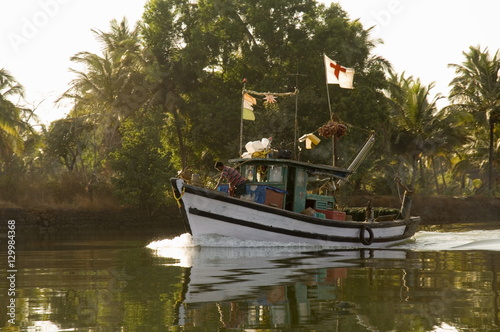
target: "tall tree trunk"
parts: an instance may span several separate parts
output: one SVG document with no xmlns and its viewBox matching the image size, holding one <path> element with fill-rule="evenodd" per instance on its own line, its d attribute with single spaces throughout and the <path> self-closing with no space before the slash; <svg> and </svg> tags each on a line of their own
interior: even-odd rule
<svg viewBox="0 0 500 332">
<path fill-rule="evenodd" d="M 181 97 L 177 98 L 178 96 L 171 92 L 167 92 L 165 98 L 165 106 L 166 110 L 171 112 L 174 119 L 174 123 L 179 145 L 179 153 L 181 161 L 181 168 L 183 169 L 187 167 L 187 152 L 185 147 L 183 133 L 182 129 L 183 125 L 179 112 L 179 106 L 178 108 L 180 98 Z"/>
<path fill-rule="evenodd" d="M 436 172 L 435 158 L 431 156 L 432 167 L 433 169 L 433 174 L 435 182 L 436 190 L 438 195 L 440 195 L 441 194 L 440 189 L 438 178 L 437 171 Z"/>
<path fill-rule="evenodd" d="M 489 126 L 490 124 L 489 139 L 489 151 L 488 172 L 488 188 L 491 194 L 493 187 L 493 163 L 494 147 L 493 143 L 494 139 L 494 124 L 495 124 L 494 120 L 493 120 L 490 115 Z"/>
<path fill-rule="evenodd" d="M 447 189 L 447 186 L 445 176 L 445 170 L 444 172 L 442 162 L 440 159 L 439 166 L 439 171 L 441 175 L 443 186 L 444 193 L 446 193 Z"/>
<path fill-rule="evenodd" d="M 418 176 L 418 158 L 414 157 L 412 160 L 411 167 L 412 171 L 410 183 L 410 189 L 414 190 Z"/>
<path fill-rule="evenodd" d="M 420 181 L 422 188 L 422 189 L 427 190 L 427 184 L 425 176 L 424 171 L 423 161 L 421 157 L 418 158 L 419 175 Z"/>
<path fill-rule="evenodd" d="M 181 166 L 184 170 L 187 166 L 187 154 L 184 142 L 182 130 L 182 125 L 179 114 L 178 108 L 174 107 L 172 110 L 172 112 L 174 119 L 179 146 L 179 152 L 181 160 Z"/>
</svg>

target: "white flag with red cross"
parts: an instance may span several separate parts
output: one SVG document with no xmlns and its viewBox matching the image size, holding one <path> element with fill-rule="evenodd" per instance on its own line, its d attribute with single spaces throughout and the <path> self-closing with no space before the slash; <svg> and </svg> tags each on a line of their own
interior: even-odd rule
<svg viewBox="0 0 500 332">
<path fill-rule="evenodd" d="M 327 84 L 339 84 L 340 88 L 353 89 L 353 81 L 355 70 L 352 68 L 343 67 L 336 62 L 332 60 L 325 55 L 324 56 L 325 68 L 326 72 L 326 76 Z"/>
</svg>

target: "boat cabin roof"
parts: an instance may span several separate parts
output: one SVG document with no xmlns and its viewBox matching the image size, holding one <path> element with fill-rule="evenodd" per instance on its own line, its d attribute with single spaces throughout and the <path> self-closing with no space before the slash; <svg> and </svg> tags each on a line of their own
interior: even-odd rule
<svg viewBox="0 0 500 332">
<path fill-rule="evenodd" d="M 311 175 L 319 175 L 333 177 L 340 179 L 344 179 L 348 177 L 353 171 L 346 169 L 327 165 L 315 164 L 288 159 L 264 158 L 239 158 L 229 160 L 229 162 L 234 163 L 241 165 L 276 165 L 292 167 L 301 168 Z"/>
</svg>

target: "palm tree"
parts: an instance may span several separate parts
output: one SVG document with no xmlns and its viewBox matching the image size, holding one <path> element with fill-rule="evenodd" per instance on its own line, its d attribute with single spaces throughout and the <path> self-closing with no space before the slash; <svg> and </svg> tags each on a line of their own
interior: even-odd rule
<svg viewBox="0 0 500 332">
<path fill-rule="evenodd" d="M 23 88 L 6 69 L 0 69 L 0 154 L 4 157 L 12 154 L 21 152 L 23 147 L 23 140 L 19 132 L 26 127 L 26 123 L 22 119 L 22 109 L 16 106 L 8 98 L 14 97 L 21 98 L 24 96 L 24 92 Z"/>
<path fill-rule="evenodd" d="M 489 129 L 488 142 L 489 140 L 488 155 L 488 188 L 491 192 L 493 189 L 494 136 L 495 125 L 500 119 L 500 55 L 498 50 L 492 57 L 487 49 L 483 51 L 479 47 L 470 47 L 468 53 L 464 52 L 465 60 L 462 64 L 450 64 L 449 66 L 455 69 L 456 76 L 449 85 L 452 87 L 449 98 L 454 104 L 458 108 L 470 113 L 474 116 L 475 121 L 480 124 L 486 124 Z M 480 127 L 476 129 L 476 134 L 479 138 L 484 131 L 484 127 Z"/>
<path fill-rule="evenodd" d="M 425 87 L 419 79 L 415 79 L 412 77 L 405 77 L 405 74 L 397 75 L 391 72 L 389 82 L 388 96 L 394 117 L 396 131 L 392 136 L 392 150 L 409 163 L 412 171 L 410 178 L 410 187 L 414 188 L 419 174 L 418 170 L 420 165 L 420 175 L 421 181 L 424 181 L 423 170 L 423 159 L 426 155 L 431 157 L 438 152 L 439 147 L 446 141 L 443 128 L 444 128 L 442 112 L 438 112 L 436 104 L 441 96 L 437 95 L 431 99 L 430 91 L 434 86 L 434 82 Z"/>
<path fill-rule="evenodd" d="M 111 32 L 93 31 L 104 46 L 102 55 L 86 52 L 79 52 L 70 59 L 84 68 L 79 70 L 70 69 L 77 77 L 70 82 L 70 87 L 61 98 L 69 98 L 75 100 L 75 107 L 71 115 L 77 117 L 84 115 L 88 116 L 99 122 L 103 141 L 101 145 L 103 149 L 101 157 L 105 158 L 109 152 L 119 145 L 120 141 L 118 130 L 120 123 L 140 108 L 147 99 L 148 91 L 145 70 L 145 64 L 141 46 L 138 27 L 132 30 L 128 28 L 127 20 L 123 19 L 120 23 L 113 19 L 110 24 Z"/>
</svg>

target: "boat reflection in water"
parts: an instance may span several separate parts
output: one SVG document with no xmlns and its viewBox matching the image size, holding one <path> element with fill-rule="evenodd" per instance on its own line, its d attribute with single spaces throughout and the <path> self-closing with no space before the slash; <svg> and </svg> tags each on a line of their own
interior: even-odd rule
<svg viewBox="0 0 500 332">
<path fill-rule="evenodd" d="M 498 284 L 496 272 L 480 285 L 490 289 L 462 287 L 467 278 L 485 277 L 483 271 L 471 272 L 466 265 L 474 265 L 463 260 L 463 252 L 459 251 L 444 253 L 439 259 L 427 258 L 440 253 L 434 252 L 429 253 L 399 249 L 325 249 L 310 247 L 250 247 L 217 247 L 195 246 L 190 242 L 189 235 L 185 234 L 178 241 L 184 237 L 188 244 L 182 247 L 159 241 L 150 245 L 158 257 L 169 258 L 169 265 L 183 266 L 185 270 L 185 285 L 177 305 L 177 315 L 172 324 L 186 328 L 202 327 L 206 330 L 224 328 L 266 329 L 271 328 L 280 330 L 294 328 L 312 329 L 320 331 L 437 331 L 448 328 L 452 331 L 458 331 L 455 326 L 468 317 L 474 321 L 474 311 L 481 311 L 485 316 L 480 329 L 470 331 L 494 331 L 498 326 Z M 220 244 L 221 239 L 207 239 L 215 243 Z M 499 257 L 495 255 L 489 259 L 495 260 Z M 490 303 L 484 307 L 484 301 Z"/>
</svg>

